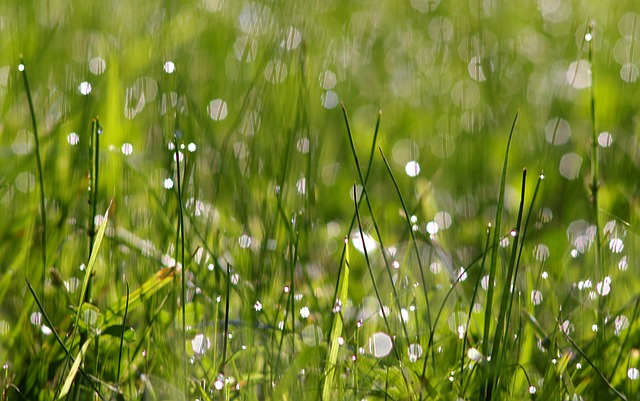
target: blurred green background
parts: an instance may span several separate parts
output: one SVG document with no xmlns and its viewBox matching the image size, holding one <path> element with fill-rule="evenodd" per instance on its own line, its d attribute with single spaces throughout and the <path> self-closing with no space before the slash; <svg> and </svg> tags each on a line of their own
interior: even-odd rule
<svg viewBox="0 0 640 401">
<path fill-rule="evenodd" d="M 594 210 L 590 201 L 592 124 L 590 113 L 591 78 L 594 78 L 596 127 L 601 176 L 599 213 L 604 245 L 604 271 L 614 283 L 606 304 L 612 318 L 640 291 L 637 269 L 639 189 L 640 15 L 635 1 L 614 2 L 547 0 L 266 1 L 256 2 L 221 0 L 145 2 L 117 1 L 4 1 L 0 6 L 0 248 L 0 359 L 24 391 L 50 375 L 28 382 L 23 372 L 43 355 L 32 313 L 37 311 L 24 284 L 26 277 L 37 288 L 56 323 L 68 315 L 67 304 L 76 304 L 79 291 L 60 291 L 49 278 L 43 288 L 37 175 L 33 133 L 25 89 L 18 66 L 23 55 L 35 107 L 43 162 L 47 220 L 47 268 L 54 267 L 69 284 L 83 279 L 80 266 L 87 262 L 88 196 L 91 118 L 98 117 L 102 128 L 98 214 L 103 214 L 112 200 L 111 234 L 102 248 L 93 302 L 104 308 L 125 293 L 125 278 L 135 288 L 161 268 L 164 254 L 175 257 L 177 207 L 172 141 L 176 134 L 186 168 L 187 257 L 193 294 L 204 294 L 207 311 L 223 291 L 226 263 L 232 263 L 244 290 L 237 290 L 234 318 L 250 319 L 256 302 L 281 302 L 282 287 L 292 284 L 286 266 L 295 265 L 300 306 L 308 305 L 326 329 L 321 311 L 331 307 L 342 242 L 354 212 L 353 185 L 359 183 L 340 105 L 348 111 L 361 164 L 368 160 L 378 111 L 382 111 L 378 144 L 389 161 L 420 234 L 428 238 L 427 223 L 436 222 L 439 230 L 433 237 L 450 258 L 453 270 L 470 264 L 484 249 L 487 223 L 494 220 L 508 133 L 516 116 L 505 198 L 504 234 L 514 225 L 519 203 L 522 168 L 528 168 L 527 201 L 540 174 L 544 175 L 523 257 L 526 303 L 534 284 L 546 299 L 534 312 L 551 331 L 562 304 L 582 336 L 589 338 L 596 302 L 576 289 L 580 282 L 602 280 L 592 261 Z M 409 238 L 401 207 L 377 148 L 367 189 L 386 245 L 398 249 L 399 275 L 415 282 L 417 269 L 406 244 Z M 372 293 L 363 257 L 354 253 L 351 295 L 355 306 Z M 431 275 L 435 300 L 442 300 L 450 278 Z M 588 24 L 592 23 L 593 64 L 588 63 Z M 374 259 L 381 281 L 387 279 L 380 257 Z M 142 315 L 150 319 L 161 301 L 155 300 Z M 365 229 L 373 236 L 372 218 L 364 216 Z M 263 322 L 277 322 L 280 311 L 273 311 Z M 170 369 L 156 366 L 154 374 L 170 376 Z M 197 319 L 208 320 L 214 312 L 206 311 Z"/>
</svg>

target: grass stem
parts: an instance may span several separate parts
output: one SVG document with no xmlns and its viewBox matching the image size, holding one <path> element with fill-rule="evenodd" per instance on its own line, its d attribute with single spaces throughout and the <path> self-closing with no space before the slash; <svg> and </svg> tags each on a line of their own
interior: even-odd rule
<svg viewBox="0 0 640 401">
<path fill-rule="evenodd" d="M 41 235 L 41 240 L 42 244 L 41 251 L 42 268 L 41 275 L 41 280 L 42 290 L 44 291 L 47 269 L 47 231 L 46 208 L 42 161 L 40 149 L 38 130 L 37 126 L 36 115 L 27 75 L 27 68 L 23 58 L 21 55 L 19 69 L 22 73 L 26 93 L 29 107 L 34 135 L 39 187 L 40 189 L 40 211 L 42 228 Z"/>
<path fill-rule="evenodd" d="M 180 154 L 177 135 L 173 138 L 175 152 L 174 154 L 176 165 L 176 171 L 177 179 L 176 192 L 178 200 L 178 211 L 179 225 L 180 243 L 179 245 L 181 261 L 181 297 L 182 319 L 183 366 L 184 380 L 184 392 L 185 400 L 189 400 L 188 393 L 188 374 L 187 351 L 186 311 L 186 269 L 184 256 L 185 252 L 184 218 L 182 196 L 182 186 L 180 164 Z M 176 252 L 178 251 L 178 247 L 176 247 Z"/>
</svg>

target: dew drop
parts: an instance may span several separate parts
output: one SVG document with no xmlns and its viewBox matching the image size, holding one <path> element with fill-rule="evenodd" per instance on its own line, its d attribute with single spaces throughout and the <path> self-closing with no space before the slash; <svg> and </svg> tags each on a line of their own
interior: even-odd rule
<svg viewBox="0 0 640 401">
<path fill-rule="evenodd" d="M 84 81 L 82 82 L 81 82 L 78 89 L 81 94 L 86 96 L 90 94 L 92 89 L 91 84 L 88 82 Z"/>
<path fill-rule="evenodd" d="M 67 142 L 72 146 L 76 146 L 79 142 L 80 138 L 78 134 L 74 132 L 71 132 L 67 137 Z"/>
<path fill-rule="evenodd" d="M 244 249 L 250 247 L 251 243 L 251 237 L 246 234 L 243 234 L 243 235 L 239 237 L 238 242 L 239 246 Z"/>
<path fill-rule="evenodd" d="M 171 61 L 166 61 L 163 66 L 164 73 L 171 74 L 175 72 L 175 64 Z"/>
<path fill-rule="evenodd" d="M 123 155 L 128 156 L 132 154 L 133 152 L 133 146 L 132 144 L 127 142 L 128 143 L 124 143 L 121 148 L 121 151 Z"/>
<path fill-rule="evenodd" d="M 436 235 L 439 229 L 438 224 L 435 221 L 427 223 L 426 227 L 426 231 L 431 235 Z"/>
<path fill-rule="evenodd" d="M 369 352 L 376 358 L 382 358 L 388 355 L 392 351 L 393 343 L 391 337 L 387 334 L 383 332 L 377 332 L 370 337 L 368 341 Z"/>
<path fill-rule="evenodd" d="M 415 363 L 422 356 L 423 350 L 420 344 L 419 344 L 414 343 L 409 345 L 408 350 L 409 360 L 411 363 Z"/>
<path fill-rule="evenodd" d="M 418 162 L 414 161 L 409 161 L 405 166 L 405 170 L 406 174 L 410 177 L 416 177 L 420 172 L 420 166 Z"/>
<path fill-rule="evenodd" d="M 534 305 L 539 305 L 543 300 L 543 296 L 540 290 L 532 290 L 531 293 L 531 303 Z"/>
<path fill-rule="evenodd" d="M 224 120 L 227 116 L 228 112 L 227 108 L 227 104 L 224 100 L 220 99 L 214 99 L 209 102 L 207 109 L 207 113 L 212 120 L 216 121 L 220 121 Z"/>
<path fill-rule="evenodd" d="M 308 307 L 306 306 L 305 306 L 301 308 L 299 312 L 301 317 L 304 319 L 307 319 L 310 315 L 310 311 Z"/>
</svg>

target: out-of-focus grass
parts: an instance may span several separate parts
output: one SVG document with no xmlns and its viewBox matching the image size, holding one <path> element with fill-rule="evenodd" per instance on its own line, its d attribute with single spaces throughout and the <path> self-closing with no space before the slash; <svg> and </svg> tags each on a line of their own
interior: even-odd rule
<svg viewBox="0 0 640 401">
<path fill-rule="evenodd" d="M 78 379 L 68 398 L 85 399 L 91 394 L 90 380 L 105 398 L 184 399 L 184 384 L 191 398 L 298 399 L 332 395 L 343 399 L 474 397 L 491 382 L 492 398 L 613 398 L 613 388 L 630 399 L 638 399 L 638 190 L 638 125 L 640 16 L 631 1 L 608 4 L 596 2 L 390 1 L 239 2 L 212 0 L 147 3 L 55 1 L 38 3 L 9 0 L 0 8 L 0 121 L 0 256 L 0 358 L 5 399 L 52 399 L 59 392 L 73 365 L 50 331 L 55 328 L 73 356 L 82 345 L 74 329 L 97 340 L 87 351 L 82 368 L 89 378 Z M 47 223 L 45 271 L 42 267 L 43 241 L 31 116 L 18 64 L 21 53 L 26 61 L 40 142 Z M 89 259 L 87 233 L 111 204 L 109 222 L 94 268 L 90 305 L 77 309 Z M 348 297 L 342 308 L 339 349 L 331 333 L 344 237 L 350 238 Z M 532 207 L 529 229 L 518 249 L 509 234 L 518 219 L 522 168 L 532 177 L 545 173 L 534 205 L 528 206 L 537 181 L 530 178 L 525 187 L 525 211 Z M 91 120 L 100 118 L 99 201 L 88 205 L 92 169 Z M 369 156 L 374 134 L 387 163 L 376 149 L 367 179 L 355 167 L 353 155 Z M 515 112 L 517 116 L 502 199 L 499 195 L 504 151 Z M 502 205 L 498 247 L 487 241 L 487 225 Z M 45 274 L 46 287 L 33 286 L 54 327 L 49 327 L 24 282 L 39 283 Z M 496 286 L 489 323 L 486 319 L 490 263 L 495 263 Z M 496 363 L 477 350 L 491 350 L 498 341 L 502 364 L 498 379 L 490 374 Z M 176 247 L 182 198 L 185 251 Z M 596 209 L 592 200 L 595 149 L 599 171 Z M 505 283 L 517 261 L 513 295 L 504 296 Z M 354 225 L 354 196 L 368 196 L 359 203 L 360 225 Z M 339 102 L 349 110 L 351 135 L 347 135 Z M 176 150 L 180 162 L 181 196 L 176 196 Z M 596 108 L 590 113 L 592 71 Z M 499 341 L 494 329 L 504 323 Z M 381 109 L 380 127 L 373 129 Z"/>
</svg>

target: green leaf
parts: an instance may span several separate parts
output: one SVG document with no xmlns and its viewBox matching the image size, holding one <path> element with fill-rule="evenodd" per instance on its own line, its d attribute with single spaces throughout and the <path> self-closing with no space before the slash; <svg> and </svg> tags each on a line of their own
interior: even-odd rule
<svg viewBox="0 0 640 401">
<path fill-rule="evenodd" d="M 115 337 L 120 339 L 122 335 L 125 342 L 134 342 L 136 338 L 135 332 L 133 328 L 129 326 L 119 325 L 111 325 L 101 330 L 101 335 L 106 335 Z"/>
<path fill-rule="evenodd" d="M 71 367 L 63 385 L 60 393 L 57 400 L 63 399 L 69 393 L 71 386 L 80 367 L 87 350 L 91 342 L 91 336 L 82 346 L 80 350 L 76 356 L 75 360 Z"/>
</svg>

